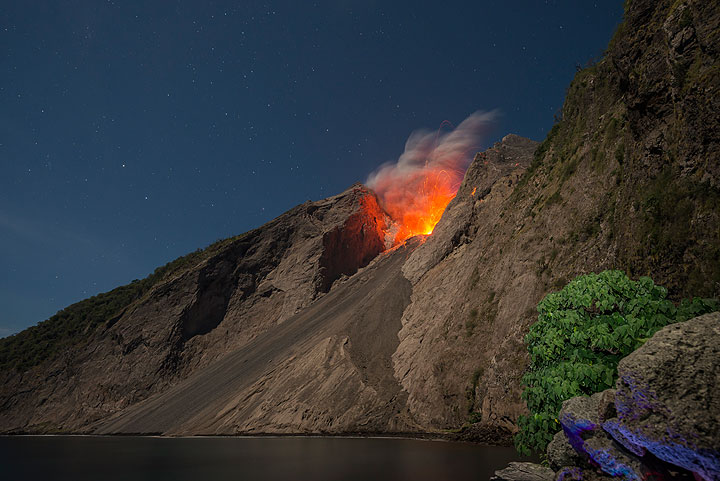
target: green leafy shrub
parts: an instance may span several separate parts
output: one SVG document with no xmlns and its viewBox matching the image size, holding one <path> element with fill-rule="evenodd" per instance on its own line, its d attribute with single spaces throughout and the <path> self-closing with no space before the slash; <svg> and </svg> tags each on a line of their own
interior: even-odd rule
<svg viewBox="0 0 720 481">
<path fill-rule="evenodd" d="M 531 450 L 542 451 L 560 428 L 557 417 L 563 401 L 578 395 L 589 395 L 611 387 L 615 384 L 617 363 L 641 345 L 662 327 L 675 322 L 681 322 L 718 309 L 718 301 L 701 299 L 684 300 L 677 305 L 666 298 L 668 291 L 645 276 L 633 282 L 622 271 L 613 270 L 578 277 L 558 292 L 548 294 L 538 305 L 538 321 L 532 325 L 525 339 L 530 355 L 530 366 L 522 380 L 524 387 L 522 398 L 526 401 L 530 414 L 519 418 L 520 431 L 514 440 L 518 451 L 528 454 Z"/>
</svg>

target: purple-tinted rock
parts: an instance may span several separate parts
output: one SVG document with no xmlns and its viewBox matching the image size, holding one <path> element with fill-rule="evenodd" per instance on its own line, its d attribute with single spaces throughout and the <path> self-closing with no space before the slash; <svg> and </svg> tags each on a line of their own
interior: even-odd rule
<svg viewBox="0 0 720 481">
<path fill-rule="evenodd" d="M 605 421 L 602 426 L 604 430 L 608 433 L 625 448 L 634 454 L 641 457 L 647 453 L 645 448 L 634 443 L 624 436 L 619 424 L 621 422 L 616 418 L 612 418 L 612 419 Z"/>
<path fill-rule="evenodd" d="M 596 393 L 589 397 L 581 396 L 564 401 L 558 418 L 569 443 L 579 454 L 587 454 L 583 447 L 584 441 L 595 432 L 602 432 L 602 422 L 615 416 L 614 401 L 614 390 L 609 389 L 600 393 Z"/>
<path fill-rule="evenodd" d="M 705 480 L 720 481 L 720 313 L 713 313 L 663 328 L 641 347 L 619 362 L 616 401 L 618 423 L 610 423 L 610 432 L 622 442 L 646 449 L 658 458 L 688 470 Z"/>
<path fill-rule="evenodd" d="M 583 471 L 581 468 L 574 466 L 568 466 L 560 469 L 556 476 L 555 481 L 583 481 Z"/>
<path fill-rule="evenodd" d="M 606 481 L 614 478 L 606 474 L 595 469 L 585 468 L 580 468 L 575 466 L 562 468 L 558 473 L 555 481 Z"/>
<path fill-rule="evenodd" d="M 585 441 L 583 447 L 591 459 L 598 464 L 604 472 L 624 481 L 640 481 L 645 479 L 646 474 L 652 470 L 647 466 L 637 457 L 621 449 L 609 436 L 598 433 L 598 435 L 591 437 Z"/>
</svg>

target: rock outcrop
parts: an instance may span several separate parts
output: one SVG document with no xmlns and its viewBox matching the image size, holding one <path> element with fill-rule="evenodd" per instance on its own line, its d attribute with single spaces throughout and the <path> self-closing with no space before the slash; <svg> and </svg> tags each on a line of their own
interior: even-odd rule
<svg viewBox="0 0 720 481">
<path fill-rule="evenodd" d="M 639 456 L 647 451 L 659 459 L 698 474 L 707 480 L 720 481 L 720 361 L 720 312 L 705 315 L 684 323 L 668 326 L 660 331 L 640 348 L 619 363 L 616 399 L 617 420 L 609 422 L 610 431 L 614 438 Z"/>
<path fill-rule="evenodd" d="M 549 467 L 556 471 L 569 466 L 579 466 L 583 464 L 583 458 L 574 449 L 570 444 L 567 437 L 563 431 L 559 431 L 548 445 L 546 451 Z"/>
<path fill-rule="evenodd" d="M 531 463 L 523 462 L 511 462 L 507 468 L 497 471 L 491 481 L 554 481 L 554 472 L 550 469 L 546 467 Z"/>
<path fill-rule="evenodd" d="M 616 387 L 593 395 L 573 398 L 564 402 L 559 418 L 563 429 L 548 447 L 547 452 L 551 468 L 557 471 L 556 480 L 587 479 L 599 468 L 606 475 L 626 481 L 685 479 L 720 481 L 720 376 L 717 369 L 720 356 L 720 313 L 716 312 L 663 328 L 641 347 L 622 360 L 618 367 L 619 376 Z M 575 450 L 574 456 L 567 455 L 565 448 L 557 448 L 563 437 Z"/>
</svg>

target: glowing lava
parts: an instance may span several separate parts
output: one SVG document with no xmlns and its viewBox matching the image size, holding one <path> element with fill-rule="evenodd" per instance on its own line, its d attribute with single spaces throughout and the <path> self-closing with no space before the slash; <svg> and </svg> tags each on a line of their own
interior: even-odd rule
<svg viewBox="0 0 720 481">
<path fill-rule="evenodd" d="M 407 185 L 408 189 L 403 191 L 402 195 L 386 196 L 385 203 L 385 208 L 397 223 L 394 234 L 394 244 L 398 244 L 415 235 L 427 235 L 431 234 L 449 203 L 455 196 L 462 180 L 463 171 L 449 171 L 444 169 L 439 171 L 425 170 L 418 173 L 418 177 Z"/>
<path fill-rule="evenodd" d="M 443 122 L 441 129 L 436 132 L 428 131 L 416 131 L 411 134 L 406 143 L 404 151 L 397 161 L 384 164 L 369 176 L 367 184 L 378 196 L 382 206 L 395 222 L 387 233 L 387 238 L 392 244 L 396 245 L 415 235 L 427 235 L 432 233 L 450 201 L 455 197 L 474 152 L 478 149 L 482 137 L 495 117 L 495 112 L 475 112 L 449 132 L 441 132 L 442 128 L 447 122 Z"/>
</svg>

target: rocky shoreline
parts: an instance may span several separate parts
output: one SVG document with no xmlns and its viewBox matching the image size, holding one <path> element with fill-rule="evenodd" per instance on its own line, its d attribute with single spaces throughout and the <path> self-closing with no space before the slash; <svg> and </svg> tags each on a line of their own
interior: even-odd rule
<svg viewBox="0 0 720 481">
<path fill-rule="evenodd" d="M 679 479 L 703 481 L 720 481 L 720 374 L 717 364 L 720 359 L 720 313 L 716 312 L 663 328 L 642 346 L 619 362 L 617 387 L 589 396 L 575 397 L 564 402 L 558 418 L 562 431 L 558 432 L 546 451 L 548 466 L 530 463 L 513 463 L 507 468 L 497 472 L 494 481 L 564 481 L 595 480 L 615 478 L 627 481 Z"/>
</svg>

